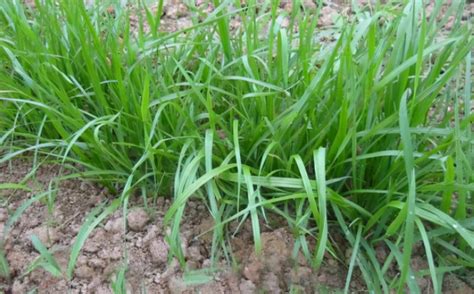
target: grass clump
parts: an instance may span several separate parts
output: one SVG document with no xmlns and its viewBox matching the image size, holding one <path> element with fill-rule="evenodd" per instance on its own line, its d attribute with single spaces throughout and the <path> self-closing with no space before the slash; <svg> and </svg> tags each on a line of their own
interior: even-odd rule
<svg viewBox="0 0 474 294">
<path fill-rule="evenodd" d="M 82 168 L 76 175 L 97 180 L 116 193 L 118 198 L 96 218 L 92 217 L 85 223 L 73 252 L 76 256 L 91 229 L 115 209 L 126 206 L 133 191 L 141 191 L 145 197 L 173 196 L 173 204 L 164 218 L 171 230 L 168 240 L 174 255 L 184 262 L 180 247 L 179 232 L 186 202 L 192 197 L 203 199 L 214 219 L 213 256 L 226 252 L 227 224 L 232 221 L 251 219 L 256 252 L 261 251 L 260 224 L 270 212 L 284 217 L 295 236 L 295 246 L 318 268 L 324 261 L 325 252 L 338 256 L 340 247 L 331 240 L 331 233 L 342 232 L 353 250 L 347 265 L 350 272 L 359 268 L 369 290 L 377 293 L 407 287 L 412 291 L 419 291 L 410 262 L 412 247 L 418 242 L 423 243 L 434 289 L 440 292 L 443 274 L 453 266 L 473 267 L 474 232 L 472 202 L 474 160 L 472 126 L 471 58 L 473 43 L 470 27 L 459 22 L 463 4 L 458 0 L 441 20 L 425 17 L 422 1 L 409 1 L 390 10 L 382 7 L 372 14 L 358 10 L 352 23 L 340 23 L 333 28 L 334 41 L 322 42 L 324 33 L 317 27 L 319 11 L 300 10 L 297 4 L 287 16 L 277 13 L 278 2 L 267 2 L 268 10 L 258 9 L 254 0 L 243 8 L 237 0 L 235 10 L 229 9 L 231 1 L 213 1 L 217 9 L 202 19 L 191 3 L 193 26 L 174 33 L 159 33 L 161 13 L 146 12 L 143 17 L 153 29 L 149 34 L 141 26 L 134 33 L 129 20 L 130 10 L 115 3 L 115 17 L 106 14 L 108 5 L 89 8 L 71 1 L 48 1 L 37 2 L 36 11 L 28 10 L 18 1 L 3 1 L 0 6 L 0 106 L 0 163 L 25 155 L 34 157 L 34 170 L 44 159 Z M 392 251 L 384 264 L 377 261 L 374 247 L 387 246 Z M 450 14 L 457 16 L 454 28 L 444 34 L 440 33 Z M 234 32 L 228 28 L 229 19 L 239 17 L 242 25 Z M 393 262 L 398 265 L 400 276 L 390 276 L 387 270 Z M 432 108 L 443 115 L 442 119 L 432 120 Z M 454 112 L 445 111 L 443 102 L 454 105 Z M 76 260 L 71 258 L 67 271 L 71 274 Z M 289 17 L 290 28 L 284 28 L 283 19 Z M 436 12 L 443 2 L 437 1 Z M 346 291 L 351 280 L 348 274 Z"/>
</svg>

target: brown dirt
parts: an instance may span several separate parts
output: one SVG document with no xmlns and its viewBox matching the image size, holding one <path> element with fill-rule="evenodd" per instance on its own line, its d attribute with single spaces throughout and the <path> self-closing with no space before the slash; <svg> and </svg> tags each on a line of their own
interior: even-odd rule
<svg viewBox="0 0 474 294">
<path fill-rule="evenodd" d="M 269 224 L 261 223 L 262 232 L 261 236 L 263 252 L 259 255 L 255 254 L 250 222 L 244 222 L 237 234 L 228 240 L 236 263 L 232 267 L 223 259 L 212 265 L 210 254 L 212 236 L 206 233 L 214 224 L 204 204 L 197 200 L 191 200 L 187 206 L 181 233 L 182 247 L 187 264 L 183 270 L 176 259 L 168 260 L 169 248 L 165 240 L 166 230 L 163 225 L 163 216 L 170 204 L 169 200 L 159 197 L 156 203 L 147 203 L 147 207 L 137 199 L 132 199 L 128 215 L 124 218 L 121 210 L 115 212 L 92 232 L 81 251 L 72 279 L 56 278 L 40 267 L 28 273 L 28 268 L 39 255 L 32 245 L 30 238 L 33 233 L 49 248 L 64 272 L 67 266 L 70 252 L 80 227 L 91 209 L 113 197 L 106 190 L 86 181 L 76 180 L 65 180 L 59 186 L 53 212 L 49 214 L 47 205 L 43 202 L 34 203 L 20 218 L 5 237 L 4 246 L 11 273 L 11 280 L 0 279 L 0 289 L 7 293 L 26 293 L 34 289 L 39 293 L 112 293 L 111 285 L 120 269 L 126 264 L 126 287 L 130 293 L 211 293 L 281 293 L 293 290 L 303 293 L 315 293 L 323 289 L 343 289 L 345 281 L 347 267 L 343 264 L 350 258 L 350 250 L 338 250 L 347 254 L 336 259 L 327 254 L 323 265 L 319 271 L 314 271 L 302 255 L 292 258 L 294 239 L 289 230 L 278 217 L 269 216 Z M 0 207 L 0 228 L 4 227 L 7 220 L 19 206 L 31 197 L 33 193 L 3 190 L 2 194 L 7 204 Z M 0 183 L 20 182 L 31 169 L 31 162 L 17 160 L 8 165 L 0 166 Z M 48 164 L 40 167 L 34 180 L 29 180 L 28 185 L 37 191 L 44 190 L 60 173 L 60 166 Z M 449 276 L 445 285 L 445 293 L 474 293 L 470 287 L 454 276 Z M 428 267 L 421 250 L 415 248 L 415 256 L 412 262 L 413 270 L 420 270 Z M 185 278 L 197 273 L 205 273 L 206 283 L 190 285 Z M 424 293 L 432 293 L 431 280 L 427 277 L 416 280 Z M 350 288 L 356 292 L 364 291 L 364 285 L 357 271 Z M 388 249 L 380 246 L 377 250 L 377 257 L 381 263 L 387 258 Z M 331 234 L 339 246 L 344 247 L 343 237 L 337 234 Z M 239 224 L 231 223 L 228 230 L 234 232 Z M 395 266 L 390 271 L 393 276 L 397 274 Z M 129 228 L 124 232 L 124 220 Z"/>
<path fill-rule="evenodd" d="M 34 203 L 13 226 L 5 239 L 4 246 L 11 273 L 11 280 L 0 280 L 0 285 L 5 292 L 22 293 L 35 289 L 40 293 L 111 293 L 111 283 L 123 265 L 127 264 L 126 281 L 132 294 L 144 289 L 149 293 L 252 293 L 258 290 L 275 293 L 285 292 L 292 288 L 310 292 L 321 287 L 340 288 L 344 285 L 344 267 L 331 258 L 327 261 L 330 265 L 315 273 L 301 256 L 295 261 L 291 256 L 293 238 L 286 227 L 272 228 L 262 223 L 262 234 L 263 252 L 259 257 L 254 253 L 251 226 L 249 222 L 244 223 L 239 233 L 230 240 L 237 265 L 231 268 L 223 259 L 217 263 L 215 273 L 211 274 L 207 283 L 200 285 L 187 285 L 185 277 L 195 270 L 211 269 L 210 251 L 212 236 L 205 234 L 197 238 L 213 226 L 212 218 L 203 216 L 208 215 L 206 207 L 195 199 L 189 203 L 185 212 L 186 218 L 182 226 L 181 241 L 189 272 L 182 269 L 176 259 L 168 261 L 168 246 L 165 240 L 166 233 L 163 224 L 163 216 L 170 204 L 167 199 L 159 198 L 156 204 L 147 203 L 147 208 L 138 200 L 133 200 L 126 220 L 128 229 L 123 233 L 124 218 L 121 210 L 114 213 L 91 233 L 80 254 L 72 279 L 56 278 L 41 268 L 34 269 L 31 273 L 25 274 L 29 267 L 39 255 L 32 245 L 30 238 L 34 233 L 50 249 L 63 271 L 67 267 L 70 251 L 80 227 L 91 209 L 113 197 L 106 190 L 88 182 L 77 180 L 66 180 L 61 183 L 57 192 L 54 211 L 50 214 L 45 203 Z M 18 160 L 9 165 L 0 166 L 0 183 L 20 182 L 31 169 L 31 162 Z M 17 191 L 2 191 L 9 204 L 0 209 L 0 226 L 4 227 L 6 221 L 20 205 L 34 194 Z M 29 186 L 40 192 L 61 172 L 58 165 L 44 165 L 37 172 L 36 179 L 28 181 Z M 231 224 L 231 228 L 236 228 L 238 224 Z M 359 282 L 353 287 L 362 287 Z"/>
</svg>

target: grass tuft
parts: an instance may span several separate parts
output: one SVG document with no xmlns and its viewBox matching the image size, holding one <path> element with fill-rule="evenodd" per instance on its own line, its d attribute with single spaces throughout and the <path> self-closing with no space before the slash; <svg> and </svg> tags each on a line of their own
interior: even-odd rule
<svg viewBox="0 0 474 294">
<path fill-rule="evenodd" d="M 191 6 L 193 26 L 171 33 L 160 32 L 163 1 L 156 12 L 147 9 L 141 17 L 151 25 L 150 33 L 142 25 L 134 29 L 129 18 L 131 12 L 114 0 L 91 8 L 73 1 L 37 1 L 34 11 L 15 0 L 0 2 L 0 77 L 0 164 L 21 156 L 34 157 L 34 171 L 44 161 L 82 165 L 86 171 L 68 176 L 88 177 L 108 187 L 118 198 L 91 212 L 80 231 L 67 268 L 67 277 L 72 276 L 78 254 L 92 229 L 121 205 L 125 212 L 134 191 L 141 191 L 147 197 L 169 195 L 174 200 L 165 217 L 165 225 L 170 226 L 169 242 L 172 254 L 184 265 L 179 236 L 185 205 L 191 197 L 205 202 L 215 223 L 212 246 L 213 261 L 228 249 L 226 239 L 229 222 L 251 220 L 256 251 L 261 252 L 260 226 L 271 213 L 282 215 L 295 234 L 295 245 L 317 268 L 323 264 L 326 253 L 343 255 L 340 244 L 334 244 L 330 235 L 341 232 L 353 250 L 350 259 L 345 262 L 349 269 L 345 291 L 349 291 L 352 274 L 359 270 L 368 290 L 379 294 L 393 289 L 419 291 L 414 278 L 420 274 L 411 267 L 412 247 L 423 244 L 435 292 L 441 292 L 443 273 L 474 268 L 473 185 L 474 148 L 472 102 L 472 26 L 460 23 L 464 1 L 456 1 L 442 19 L 425 18 L 421 1 L 402 1 L 406 5 L 389 8 L 378 3 L 370 13 L 357 6 L 352 21 L 339 21 L 329 31 L 316 26 L 320 10 L 300 11 L 295 4 L 291 13 L 279 14 L 277 1 L 265 1 L 267 9 L 258 9 L 255 0 L 231 10 L 231 1 L 213 1 L 215 11 L 204 16 Z M 7 231 L 27 206 L 49 195 L 51 191 L 34 196 L 21 206 L 6 225 Z M 377 260 L 375 250 L 378 245 L 390 248 L 390 254 L 384 262 Z M 442 28 L 451 14 L 455 19 L 455 28 L 449 32 Z M 238 17 L 242 23 L 235 33 L 229 26 L 229 21 Z M 124 270 L 118 275 L 114 290 L 123 288 Z M 401 275 L 392 276 L 387 269 L 395 262 Z M 9 274 L 0 250 L 1 276 Z M 115 17 L 107 14 L 107 3 L 117 8 Z M 0 184 L 0 188 L 25 188 L 20 185 Z M 36 241 L 36 247 L 48 259 L 47 251 Z M 437 1 L 435 11 L 440 9 L 442 1 Z M 282 27 L 286 17 L 290 27 Z M 330 31 L 335 41 L 325 37 Z"/>
</svg>

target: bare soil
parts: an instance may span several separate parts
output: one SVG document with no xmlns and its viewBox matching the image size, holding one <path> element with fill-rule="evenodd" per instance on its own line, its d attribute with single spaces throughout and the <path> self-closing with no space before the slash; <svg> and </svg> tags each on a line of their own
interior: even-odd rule
<svg viewBox="0 0 474 294">
<path fill-rule="evenodd" d="M 215 224 L 202 201 L 192 200 L 187 204 L 181 233 L 182 247 L 187 264 L 185 268 L 181 267 L 176 259 L 168 260 L 169 248 L 165 239 L 168 230 L 163 226 L 163 217 L 170 205 L 169 200 L 161 197 L 154 203 L 144 203 L 142 198 L 132 199 L 128 215 L 124 218 L 121 210 L 117 211 L 95 228 L 82 248 L 72 279 L 54 277 L 42 268 L 37 268 L 29 272 L 29 268 L 39 255 L 32 245 L 30 238 L 34 233 L 53 254 L 63 271 L 66 269 L 71 249 L 79 230 L 89 212 L 95 207 L 115 198 L 107 190 L 87 181 L 74 179 L 62 181 L 55 199 L 54 209 L 49 210 L 46 202 L 36 202 L 25 211 L 6 236 L 2 236 L 4 249 L 10 268 L 10 279 L 0 278 L 0 293 L 27 293 L 34 290 L 38 293 L 112 293 L 111 284 L 120 270 L 126 266 L 126 287 L 129 293 L 285 293 L 295 289 L 299 293 L 328 293 L 344 287 L 350 253 L 342 236 L 336 232 L 330 235 L 345 256 L 332 256 L 327 254 L 323 265 L 318 271 L 314 271 L 303 256 L 292 257 L 294 237 L 282 220 L 274 216 L 269 216 L 269 223 L 261 223 L 263 252 L 259 255 L 255 254 L 250 221 L 245 223 L 237 230 L 238 223 L 229 224 L 229 232 L 239 232 L 234 236 L 229 236 L 229 249 L 234 262 L 229 262 L 222 258 L 213 264 L 210 258 L 212 236 L 209 232 Z M 39 191 L 47 190 L 49 184 L 61 173 L 67 173 L 58 165 L 47 164 L 39 168 L 35 178 L 27 181 L 33 192 L 6 190 L 0 191 L 0 198 L 3 204 L 0 208 L 0 231 L 4 231 L 5 224 L 17 208 Z M 0 183 L 19 183 L 30 171 L 33 164 L 29 161 L 16 160 L 7 165 L 0 166 Z M 445 293 L 474 293 L 473 289 L 454 276 L 448 276 L 445 282 Z M 429 268 L 419 245 L 412 262 L 412 266 L 415 271 Z M 357 270 L 351 284 L 351 292 L 365 292 L 365 287 Z M 416 279 L 423 293 L 432 293 L 432 286 L 429 277 L 424 277 Z M 388 255 L 387 248 L 381 247 L 376 249 L 379 261 L 384 262 Z M 204 275 L 200 284 L 192 284 L 192 276 Z M 394 265 L 389 274 L 396 275 L 397 271 Z M 128 229 L 124 232 L 124 221 Z"/>
<path fill-rule="evenodd" d="M 213 267 L 210 256 L 212 236 L 205 233 L 213 227 L 213 221 L 203 203 L 194 200 L 187 204 L 181 237 L 182 247 L 187 263 L 187 269 L 182 269 L 176 259 L 168 260 L 169 249 L 165 240 L 166 230 L 163 226 L 163 216 L 170 204 L 169 200 L 160 197 L 155 204 L 148 203 L 146 210 L 140 199 L 133 199 L 127 218 L 123 217 L 121 210 L 116 212 L 93 231 L 83 247 L 76 266 L 73 279 L 55 278 L 40 267 L 27 274 L 28 268 L 39 255 L 32 245 L 30 238 L 34 233 L 49 248 L 63 270 L 67 267 L 70 251 L 80 227 L 91 209 L 115 197 L 96 185 L 80 180 L 66 180 L 61 183 L 56 198 L 54 210 L 50 214 L 45 203 L 34 203 L 13 226 L 5 239 L 4 246 L 11 273 L 11 279 L 0 280 L 1 289 L 6 293 L 26 293 L 35 289 L 39 293 L 112 293 L 110 285 L 117 272 L 126 264 L 127 287 L 133 294 L 145 289 L 149 293 L 254 293 L 260 290 L 273 293 L 287 292 L 291 288 L 307 292 L 325 288 L 343 288 L 345 279 L 345 266 L 328 255 L 326 259 L 327 265 L 315 272 L 301 255 L 296 260 L 292 258 L 293 238 L 287 227 L 279 225 L 274 227 L 262 223 L 262 237 L 263 253 L 259 256 L 255 255 L 250 222 L 244 223 L 238 234 L 230 239 L 231 249 L 236 262 L 232 267 L 225 260 L 221 260 Z M 0 227 L 4 227 L 5 223 L 18 207 L 31 197 L 35 192 L 3 191 L 3 197 L 9 205 L 0 208 Z M 31 169 L 31 161 L 14 161 L 9 165 L 0 166 L 0 183 L 20 182 Z M 29 181 L 29 186 L 38 191 L 44 189 L 60 173 L 60 165 L 44 165 L 38 170 L 36 179 Z M 191 276 L 194 270 L 209 270 L 207 283 L 196 285 L 187 284 L 184 274 Z M 362 284 L 356 279 L 353 285 L 354 289 L 362 289 Z M 276 216 L 272 222 L 278 225 L 280 221 Z M 123 232 L 124 220 L 129 228 Z M 229 225 L 233 230 L 237 227 L 237 223 Z"/>
</svg>

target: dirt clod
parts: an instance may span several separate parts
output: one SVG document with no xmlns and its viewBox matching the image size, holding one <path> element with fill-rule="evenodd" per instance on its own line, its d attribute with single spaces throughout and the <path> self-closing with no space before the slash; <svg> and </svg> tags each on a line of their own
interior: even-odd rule
<svg viewBox="0 0 474 294">
<path fill-rule="evenodd" d="M 106 231 L 110 232 L 115 233 L 121 232 L 123 229 L 123 221 L 124 221 L 122 217 L 117 217 L 119 218 L 109 220 L 104 227 Z"/>
<path fill-rule="evenodd" d="M 113 293 L 110 288 L 109 286 L 105 285 L 100 285 L 99 288 L 98 286 L 94 292 L 96 294 L 111 294 Z"/>
<path fill-rule="evenodd" d="M 146 225 L 150 220 L 150 218 L 147 212 L 142 208 L 135 208 L 131 210 L 130 210 L 127 217 L 128 226 L 134 231 L 142 231 Z"/>
<path fill-rule="evenodd" d="M 260 275 L 263 268 L 263 267 L 262 263 L 258 260 L 254 260 L 254 261 L 250 263 L 246 266 L 244 267 L 243 274 L 246 279 L 253 282 L 254 283 L 258 283 L 260 279 Z"/>
<path fill-rule="evenodd" d="M 87 264 L 91 267 L 95 268 L 99 268 L 102 269 L 106 267 L 106 262 L 104 260 L 97 258 L 91 258 L 88 262 Z"/>
<path fill-rule="evenodd" d="M 180 294 L 184 293 L 187 289 L 187 287 L 182 278 L 183 277 L 177 276 L 172 276 L 168 281 L 168 287 L 170 291 L 171 294 Z"/>
<path fill-rule="evenodd" d="M 187 249 L 187 259 L 190 260 L 199 262 L 203 260 L 203 257 L 198 246 L 192 246 L 188 248 Z"/>
<path fill-rule="evenodd" d="M 118 260 L 122 257 L 122 251 L 120 246 L 114 246 L 116 247 L 109 248 L 105 248 L 100 251 L 99 250 L 98 256 L 103 259 Z"/>
<path fill-rule="evenodd" d="M 239 286 L 239 289 L 241 293 L 254 293 L 256 292 L 256 288 L 255 284 L 251 281 L 250 280 L 242 279 Z"/>
<path fill-rule="evenodd" d="M 39 226 L 41 227 L 36 227 L 36 228 L 29 231 L 26 235 L 26 236 L 29 240 L 35 234 L 38 238 L 45 246 L 50 247 L 56 242 L 58 241 L 58 236 L 57 231 L 53 228 L 52 228 L 45 226 Z"/>
<path fill-rule="evenodd" d="M 281 293 L 281 289 L 279 283 L 279 278 L 272 272 L 268 272 L 264 275 L 262 285 L 263 290 L 264 290 L 269 293 Z"/>
<path fill-rule="evenodd" d="M 156 239 L 152 241 L 151 241 L 149 246 L 149 250 L 151 257 L 153 263 L 158 264 L 163 264 L 167 262 L 169 246 L 168 245 L 164 240 L 160 239 Z"/>
<path fill-rule="evenodd" d="M 94 270 L 90 267 L 86 265 L 82 265 L 75 269 L 75 276 L 81 279 L 88 279 L 93 277 L 94 275 Z"/>
</svg>

